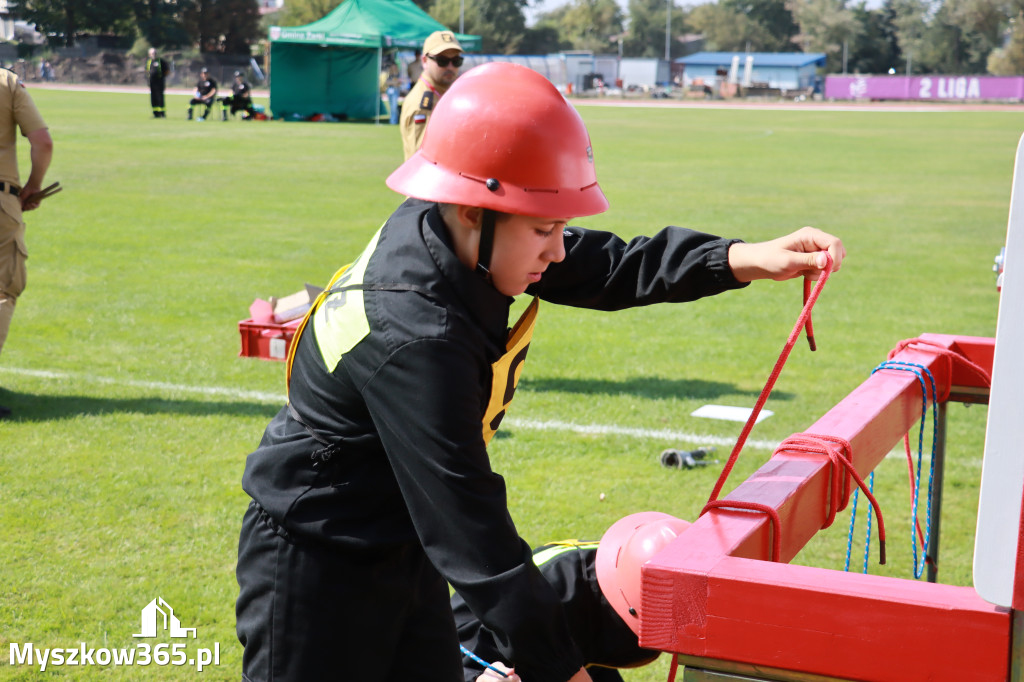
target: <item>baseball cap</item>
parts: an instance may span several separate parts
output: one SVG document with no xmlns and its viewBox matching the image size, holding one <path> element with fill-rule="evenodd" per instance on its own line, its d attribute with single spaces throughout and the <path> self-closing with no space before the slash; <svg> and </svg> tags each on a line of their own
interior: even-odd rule
<svg viewBox="0 0 1024 682">
<path fill-rule="evenodd" d="M 423 54 L 429 56 L 433 56 L 445 51 L 454 49 L 460 52 L 465 52 L 456 39 L 455 34 L 451 31 L 444 31 L 436 31 L 426 38 L 423 48 Z"/>
</svg>

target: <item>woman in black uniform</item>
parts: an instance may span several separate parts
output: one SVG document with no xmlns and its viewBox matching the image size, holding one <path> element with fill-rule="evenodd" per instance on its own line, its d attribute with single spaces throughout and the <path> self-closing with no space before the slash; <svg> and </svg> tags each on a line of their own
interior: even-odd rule
<svg viewBox="0 0 1024 682">
<path fill-rule="evenodd" d="M 528 347 L 540 301 L 607 310 L 671 301 L 686 301 L 741 287 L 753 279 L 818 275 L 828 249 L 837 268 L 844 254 L 840 240 L 810 227 L 775 241 L 751 245 L 675 227 L 626 243 L 615 234 L 567 226 L 570 219 L 604 212 L 608 203 L 597 182 L 588 132 L 576 111 L 544 77 L 526 67 L 492 62 L 469 71 L 456 81 L 435 110 L 421 148 L 387 179 L 388 186 L 409 198 L 388 218 L 359 257 L 336 276 L 293 341 L 288 403 L 270 423 L 257 450 L 248 457 L 242 483 L 252 500 L 243 519 L 238 560 L 237 633 L 244 647 L 243 674 L 247 680 L 460 680 L 463 671 L 447 585 L 455 588 L 475 616 L 496 634 L 503 656 L 527 682 L 589 681 L 558 596 L 536 567 L 508 512 L 504 480 L 491 469 L 486 447 L 511 401 Z M 509 331 L 510 298 L 526 292 L 537 298 Z"/>
</svg>

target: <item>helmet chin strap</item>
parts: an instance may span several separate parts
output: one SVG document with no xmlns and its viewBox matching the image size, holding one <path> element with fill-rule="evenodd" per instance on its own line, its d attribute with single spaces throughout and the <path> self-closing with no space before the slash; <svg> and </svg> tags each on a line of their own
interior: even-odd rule
<svg viewBox="0 0 1024 682">
<path fill-rule="evenodd" d="M 496 219 L 496 212 L 490 209 L 483 209 L 481 221 L 481 229 L 476 270 L 490 282 L 491 277 L 490 270 L 490 262 L 492 254 Z"/>
<path fill-rule="evenodd" d="M 497 213 L 491 209 L 484 208 L 481 219 L 481 229 L 476 270 L 487 280 L 491 281 L 490 266 Z M 488 190 L 495 193 L 501 187 L 498 180 L 490 177 L 485 183 Z"/>
</svg>

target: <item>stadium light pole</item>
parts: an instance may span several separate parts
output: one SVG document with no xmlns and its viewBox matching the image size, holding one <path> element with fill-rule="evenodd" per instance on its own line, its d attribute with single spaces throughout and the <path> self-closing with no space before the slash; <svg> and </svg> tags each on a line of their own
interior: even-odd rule
<svg viewBox="0 0 1024 682">
<path fill-rule="evenodd" d="M 672 0 L 666 0 L 666 27 L 665 50 L 665 60 L 670 62 L 670 42 L 671 20 L 671 14 Z"/>
</svg>

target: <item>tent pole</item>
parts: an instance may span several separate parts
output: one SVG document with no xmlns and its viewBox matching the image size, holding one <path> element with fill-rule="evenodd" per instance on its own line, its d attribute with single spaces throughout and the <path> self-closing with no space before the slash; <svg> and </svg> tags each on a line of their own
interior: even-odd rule
<svg viewBox="0 0 1024 682">
<path fill-rule="evenodd" d="M 380 125 L 381 107 L 382 94 L 380 91 L 380 76 L 383 67 L 382 58 L 382 46 L 378 46 L 378 69 L 377 78 L 375 79 L 376 99 L 376 111 L 377 113 L 375 121 L 375 125 Z"/>
</svg>

